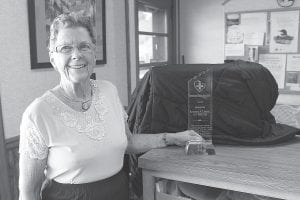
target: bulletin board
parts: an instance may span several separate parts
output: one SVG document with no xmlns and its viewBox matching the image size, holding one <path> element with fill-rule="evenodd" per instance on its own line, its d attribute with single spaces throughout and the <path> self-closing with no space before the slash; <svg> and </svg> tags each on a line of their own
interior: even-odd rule
<svg viewBox="0 0 300 200">
<path fill-rule="evenodd" d="M 268 68 L 278 83 L 279 93 L 300 94 L 300 51 L 299 24 L 300 8 L 285 8 L 281 9 L 264 10 L 247 12 L 231 12 L 225 13 L 225 40 L 224 51 L 226 60 L 244 60 L 259 63 Z"/>
</svg>

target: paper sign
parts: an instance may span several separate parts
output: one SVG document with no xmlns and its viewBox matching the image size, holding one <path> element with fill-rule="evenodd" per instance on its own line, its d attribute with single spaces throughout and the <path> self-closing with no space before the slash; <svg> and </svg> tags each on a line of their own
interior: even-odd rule
<svg viewBox="0 0 300 200">
<path fill-rule="evenodd" d="M 268 68 L 274 77 L 278 85 L 278 88 L 282 89 L 284 88 L 285 74 L 286 55 L 284 54 L 260 54 L 259 57 L 259 63 L 263 65 L 264 67 Z"/>
<path fill-rule="evenodd" d="M 225 44 L 225 56 L 244 56 L 244 44 Z"/>
</svg>

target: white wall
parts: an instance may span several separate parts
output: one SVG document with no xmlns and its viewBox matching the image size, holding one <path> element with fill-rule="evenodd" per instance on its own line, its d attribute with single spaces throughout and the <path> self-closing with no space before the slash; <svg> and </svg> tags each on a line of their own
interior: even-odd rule
<svg viewBox="0 0 300 200">
<path fill-rule="evenodd" d="M 19 127 L 21 116 L 28 104 L 47 90 L 55 86 L 58 82 L 59 78 L 55 71 L 51 69 L 35 70 L 30 70 L 30 57 L 29 36 L 28 23 L 27 0 L 0 0 L 0 42 L 1 46 L 0 51 L 0 77 L 2 97 L 2 105 L 4 128 L 6 138 L 10 138 L 19 134 Z M 122 101 L 124 105 L 128 105 L 127 82 L 126 49 L 125 24 L 125 2 L 118 0 L 106 0 L 106 37 L 107 59 L 107 64 L 98 66 L 95 69 L 97 79 L 105 79 L 113 82 L 117 86 Z"/>
<path fill-rule="evenodd" d="M 224 8 L 222 5 L 223 0 L 183 0 L 185 1 L 179 0 L 179 11 L 180 29 L 179 33 L 180 41 L 180 58 L 183 54 L 185 58 L 185 63 L 189 64 L 194 63 L 223 63 L 224 59 L 224 44 Z"/>
</svg>

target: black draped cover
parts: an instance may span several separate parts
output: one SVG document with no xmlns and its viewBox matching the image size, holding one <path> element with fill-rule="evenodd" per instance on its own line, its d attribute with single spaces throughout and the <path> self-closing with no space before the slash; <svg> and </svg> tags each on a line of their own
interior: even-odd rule
<svg viewBox="0 0 300 200">
<path fill-rule="evenodd" d="M 236 61 L 231 63 L 221 64 L 195 64 L 171 65 L 152 68 L 144 77 L 132 95 L 128 109 L 128 121 L 130 129 L 134 134 L 147 133 L 175 132 L 182 131 L 187 129 L 187 100 L 188 80 L 208 68 L 212 68 L 213 72 L 213 144 L 220 144 L 259 145 L 265 145 L 279 143 L 294 138 L 295 134 L 299 134 L 300 129 L 277 123 L 270 112 L 276 102 L 278 95 L 278 87 L 276 81 L 268 70 L 260 64 L 242 61 Z M 141 183 L 137 174 L 137 160 L 135 156 L 131 156 L 131 169 L 134 181 L 133 183 L 136 194 L 141 194 Z"/>
</svg>

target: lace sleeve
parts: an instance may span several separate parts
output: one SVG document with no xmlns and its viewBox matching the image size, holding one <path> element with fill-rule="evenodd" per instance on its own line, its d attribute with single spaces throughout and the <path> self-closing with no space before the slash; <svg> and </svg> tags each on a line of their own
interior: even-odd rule
<svg viewBox="0 0 300 200">
<path fill-rule="evenodd" d="M 33 159 L 37 159 L 41 160 L 46 158 L 48 154 L 48 148 L 46 144 L 45 143 L 44 139 L 41 134 L 32 122 L 28 119 L 23 119 L 20 128 L 20 136 L 19 153 L 22 154 L 22 153 L 26 154 L 29 158 Z"/>
</svg>

